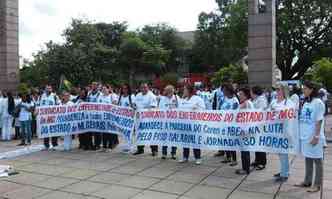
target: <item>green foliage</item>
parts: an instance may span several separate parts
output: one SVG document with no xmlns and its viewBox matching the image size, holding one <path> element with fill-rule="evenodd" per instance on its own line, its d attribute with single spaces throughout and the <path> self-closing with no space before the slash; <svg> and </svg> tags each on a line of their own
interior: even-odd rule
<svg viewBox="0 0 332 199">
<path fill-rule="evenodd" d="M 66 74 L 66 77 L 73 85 L 84 86 L 92 81 L 100 81 L 115 84 L 122 82 L 128 81 L 128 76 L 131 83 L 135 80 L 135 73 L 143 71 L 150 73 L 158 73 L 167 72 L 168 68 L 166 66 L 171 58 L 173 51 L 169 45 L 175 31 L 167 26 L 163 25 L 158 25 L 155 27 L 146 27 L 140 32 L 127 32 L 127 23 L 114 22 L 109 24 L 103 23 L 99 23 L 95 24 L 85 20 L 74 19 L 69 27 L 64 30 L 63 36 L 65 40 L 64 44 L 56 44 L 51 41 L 47 43 L 45 50 L 41 50 L 35 55 L 33 61 L 25 63 L 21 71 L 21 81 L 33 86 L 40 86 L 49 83 L 58 88 L 61 81 L 61 76 Z M 152 37 L 149 30 L 158 30 L 156 34 L 159 37 Z"/>
<path fill-rule="evenodd" d="M 313 80 L 314 80 L 321 83 L 330 91 L 332 90 L 332 59 L 328 58 L 323 58 L 319 60 L 314 62 L 312 74 L 313 74 Z"/>
<path fill-rule="evenodd" d="M 332 0 L 314 0 L 310 1 L 304 0 L 278 0 L 276 5 L 277 11 L 277 64 L 281 71 L 283 79 L 296 79 L 301 78 L 308 69 L 313 65 L 313 61 L 325 57 L 331 57 L 332 53 Z M 247 54 L 246 49 L 248 41 L 247 35 L 248 33 L 248 0 L 216 0 L 219 6 L 218 12 L 202 13 L 199 18 L 198 32 L 196 38 L 194 48 L 193 63 L 197 65 L 205 65 L 205 71 L 211 67 L 215 68 L 237 62 L 242 57 Z"/>
<path fill-rule="evenodd" d="M 170 72 L 168 73 L 167 73 L 162 76 L 161 75 L 160 81 L 161 79 L 162 85 L 160 86 L 164 87 L 169 84 L 171 85 L 175 85 L 173 86 L 177 85 L 179 77 L 177 73 L 174 73 Z"/>
<path fill-rule="evenodd" d="M 247 4 L 247 0 L 240 0 L 235 3 L 235 1 L 216 0 L 219 6 L 219 10 L 217 12 L 205 13 L 204 12 L 200 14 L 199 19 L 198 29 L 195 36 L 195 42 L 193 48 L 192 66 L 196 67 L 190 70 L 194 70 L 198 67 L 201 72 L 209 70 L 216 71 L 221 67 L 236 62 L 246 54 L 247 40 L 247 27 L 248 21 Z"/>
<path fill-rule="evenodd" d="M 242 67 L 238 65 L 234 65 L 230 64 L 230 65 L 223 67 L 216 72 L 212 78 L 212 83 L 215 85 L 219 85 L 227 80 L 231 80 L 239 84 L 246 84 L 248 81 L 248 76 L 246 72 L 244 71 Z"/>
<path fill-rule="evenodd" d="M 20 83 L 18 86 L 18 93 L 24 95 L 26 95 L 30 93 L 30 91 L 29 86 L 25 83 Z"/>
</svg>

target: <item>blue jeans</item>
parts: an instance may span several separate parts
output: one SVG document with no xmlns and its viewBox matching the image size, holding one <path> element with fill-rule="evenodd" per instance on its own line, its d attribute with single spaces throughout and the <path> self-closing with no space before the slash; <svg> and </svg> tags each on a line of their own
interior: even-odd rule
<svg viewBox="0 0 332 199">
<path fill-rule="evenodd" d="M 288 154 L 279 154 L 280 164 L 281 168 L 280 175 L 282 177 L 288 177 L 289 175 L 289 163 Z"/>
<path fill-rule="evenodd" d="M 31 127 L 32 121 L 30 120 L 26 121 L 21 121 L 20 124 L 21 125 L 20 130 L 21 128 L 22 143 L 25 143 L 26 140 L 29 144 L 31 143 L 32 135 L 32 125 Z"/>
</svg>

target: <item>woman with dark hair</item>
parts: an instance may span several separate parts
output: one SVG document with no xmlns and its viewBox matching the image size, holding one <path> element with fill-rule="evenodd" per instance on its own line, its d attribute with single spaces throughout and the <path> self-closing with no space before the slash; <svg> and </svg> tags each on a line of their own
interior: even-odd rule
<svg viewBox="0 0 332 199">
<path fill-rule="evenodd" d="M 186 110 L 204 110 L 205 108 L 205 104 L 202 98 L 196 95 L 195 96 L 195 92 L 194 88 L 190 85 L 185 85 L 187 86 L 184 86 L 183 94 L 183 98 L 181 101 L 180 99 L 179 108 Z M 196 164 L 199 165 L 201 164 L 201 150 L 196 148 L 193 149 L 195 160 L 196 158 Z M 188 162 L 190 150 L 189 148 L 183 148 L 183 157 L 179 162 L 181 163 Z"/>
<path fill-rule="evenodd" d="M 223 89 L 225 98 L 224 99 L 223 103 L 220 110 L 235 110 L 239 109 L 239 102 L 236 96 L 236 94 L 234 88 L 232 84 L 225 84 Z M 231 163 L 230 166 L 236 166 L 237 164 L 237 162 L 236 151 L 226 151 L 226 158 L 221 162 L 224 163 Z"/>
<path fill-rule="evenodd" d="M 118 106 L 125 107 L 135 108 L 135 95 L 132 94 L 132 92 L 131 88 L 129 84 L 124 84 L 120 89 L 120 95 L 118 101 Z M 126 146 L 124 146 L 123 152 L 127 153 L 131 151 L 131 141 L 129 137 L 125 137 L 124 139 L 125 139 L 127 143 Z"/>
<path fill-rule="evenodd" d="M 268 107 L 268 101 L 266 97 L 263 92 L 263 89 L 259 86 L 253 86 L 251 90 L 251 96 L 253 104 L 255 109 L 264 110 L 266 110 Z M 256 169 L 257 170 L 261 170 L 265 169 L 267 162 L 266 152 L 255 152 L 255 160 L 252 164 Z"/>
<path fill-rule="evenodd" d="M 305 97 L 304 103 L 300 111 L 299 128 L 301 148 L 301 152 L 305 158 L 305 177 L 304 182 L 295 186 L 302 187 L 311 187 L 308 192 L 319 192 L 322 184 L 323 158 L 323 150 L 325 141 L 324 130 L 324 118 L 325 108 L 324 104 L 320 98 L 319 100 L 318 86 L 311 82 L 307 81 L 308 82 L 304 82 L 303 92 Z M 315 164 L 315 177 L 313 187 L 312 184 L 313 176 L 314 170 L 313 169 Z"/>
<path fill-rule="evenodd" d="M 120 95 L 119 97 L 118 104 L 119 106 L 128 107 L 134 108 L 135 104 L 134 103 L 135 99 L 135 95 L 132 93 L 131 86 L 130 88 L 129 84 L 125 84 L 121 87 L 120 91 Z"/>
<path fill-rule="evenodd" d="M 244 109 L 246 110 L 253 109 L 253 104 L 250 100 L 250 89 L 246 87 L 242 88 L 240 88 L 238 93 L 240 104 L 240 109 Z M 242 169 L 238 169 L 236 170 L 236 174 L 242 175 L 249 174 L 250 172 L 250 152 L 248 151 L 241 151 L 241 155 Z"/>
<path fill-rule="evenodd" d="M 22 141 L 21 142 L 19 145 L 20 146 L 25 146 L 26 144 L 31 145 L 32 135 L 32 114 L 34 105 L 29 94 L 23 94 L 22 96 L 22 100 L 18 107 L 20 110 L 19 116 L 18 119 L 20 123 L 20 133 Z"/>
<path fill-rule="evenodd" d="M 3 123 L 2 134 L 2 140 L 6 140 L 7 141 L 11 140 L 12 133 L 12 129 L 13 117 L 15 109 L 15 103 L 14 98 L 11 92 L 7 92 L 7 93 L 4 99 L 3 98 L 2 109 L 2 119 Z"/>
<path fill-rule="evenodd" d="M 92 141 L 92 137 L 91 133 L 81 133 L 83 134 L 79 134 L 79 149 L 88 150 L 92 150 L 93 146 Z M 78 104 L 83 102 L 87 102 L 88 90 L 85 88 L 81 88 L 78 96 L 74 101 L 74 103 Z"/>
</svg>

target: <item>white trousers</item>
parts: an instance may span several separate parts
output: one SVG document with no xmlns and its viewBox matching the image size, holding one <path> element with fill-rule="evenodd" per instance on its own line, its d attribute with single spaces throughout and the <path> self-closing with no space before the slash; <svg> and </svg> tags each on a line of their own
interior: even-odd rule
<svg viewBox="0 0 332 199">
<path fill-rule="evenodd" d="M 13 118 L 12 116 L 6 116 L 1 118 L 3 123 L 2 130 L 1 139 L 4 140 L 11 140 L 11 138 L 13 130 L 12 126 Z"/>
<path fill-rule="evenodd" d="M 72 140 L 72 136 L 71 135 L 68 135 L 64 136 L 64 150 L 67 151 L 71 150 Z"/>
</svg>

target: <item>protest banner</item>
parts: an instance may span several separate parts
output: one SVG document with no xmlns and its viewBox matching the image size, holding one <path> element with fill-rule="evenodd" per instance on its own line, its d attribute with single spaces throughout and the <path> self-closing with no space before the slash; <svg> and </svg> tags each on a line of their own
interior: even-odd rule
<svg viewBox="0 0 332 199">
<path fill-rule="evenodd" d="M 138 112 L 136 142 L 137 145 L 149 145 L 172 146 L 196 148 L 212 150 L 259 151 L 277 153 L 289 153 L 296 154 L 299 150 L 299 143 L 297 111 L 293 108 L 285 108 L 284 110 L 278 111 L 257 111 L 253 110 L 229 111 L 208 111 L 168 110 L 148 110 Z"/>
<path fill-rule="evenodd" d="M 80 104 L 60 106 L 55 106 L 37 107 L 37 133 L 39 138 L 53 137 L 78 134 L 88 132 L 112 133 L 116 134 L 123 135 L 127 141 L 130 141 L 133 132 L 135 121 L 135 111 L 129 108 L 116 106 L 111 104 L 91 103 L 80 103 Z"/>
</svg>

